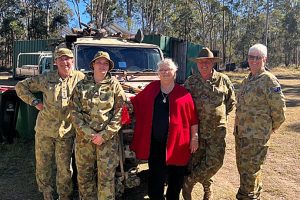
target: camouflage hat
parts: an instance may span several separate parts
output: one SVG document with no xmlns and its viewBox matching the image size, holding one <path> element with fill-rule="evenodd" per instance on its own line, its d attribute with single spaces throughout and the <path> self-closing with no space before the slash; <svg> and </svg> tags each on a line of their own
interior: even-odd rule
<svg viewBox="0 0 300 200">
<path fill-rule="evenodd" d="M 209 48 L 205 47 L 203 48 L 201 48 L 203 49 L 199 52 L 198 57 L 194 58 L 192 58 L 192 61 L 197 62 L 201 61 L 199 60 L 208 59 L 213 60 L 215 62 L 220 62 L 222 59 L 218 57 L 214 57 L 213 53 L 211 52 Z"/>
<path fill-rule="evenodd" d="M 114 63 L 110 58 L 110 57 L 108 53 L 103 51 L 98 51 L 100 52 L 97 52 L 93 59 L 90 63 L 90 68 L 93 69 L 93 62 L 98 59 L 101 58 L 106 58 L 109 62 L 109 69 L 110 71 L 113 67 L 114 69 Z"/>
<path fill-rule="evenodd" d="M 70 49 L 66 48 L 60 48 L 56 50 L 54 54 L 54 59 L 56 59 L 63 56 L 67 56 L 71 58 L 75 57 L 74 56 L 73 53 Z"/>
</svg>

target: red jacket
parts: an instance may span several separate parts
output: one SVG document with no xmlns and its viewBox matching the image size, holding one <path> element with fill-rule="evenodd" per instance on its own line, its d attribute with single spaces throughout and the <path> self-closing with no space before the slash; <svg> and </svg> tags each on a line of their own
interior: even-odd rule
<svg viewBox="0 0 300 200">
<path fill-rule="evenodd" d="M 167 165 L 174 165 L 183 166 L 187 164 L 190 157 L 190 127 L 198 123 L 197 114 L 191 95 L 185 88 L 177 84 L 176 83 L 174 88 L 168 96 L 169 97 L 170 115 L 169 130 L 166 151 L 166 161 Z M 138 159 L 146 160 L 149 158 L 152 127 L 152 123 L 154 102 L 156 97 L 160 91 L 160 81 L 153 81 L 141 92 L 131 99 L 134 109 L 136 121 L 134 132 L 133 140 L 130 148 L 135 152 Z"/>
</svg>

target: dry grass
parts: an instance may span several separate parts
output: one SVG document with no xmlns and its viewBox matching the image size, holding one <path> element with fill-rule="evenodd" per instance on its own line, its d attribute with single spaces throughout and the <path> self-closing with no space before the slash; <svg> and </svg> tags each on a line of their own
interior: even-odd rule
<svg viewBox="0 0 300 200">
<path fill-rule="evenodd" d="M 278 76 L 283 88 L 287 102 L 286 121 L 282 126 L 271 138 L 271 144 L 266 162 L 263 168 L 264 186 L 264 191 L 261 196 L 265 200 L 298 200 L 300 196 L 300 125 L 299 121 L 300 117 L 300 70 L 291 71 L 284 69 L 273 69 L 274 73 Z M 15 200 L 22 199 L 39 200 L 41 197 L 37 190 L 34 173 L 34 157 L 33 142 L 26 143 L 18 141 L 14 145 L 0 144 L 0 200 Z M 229 117 L 228 133 L 226 139 L 227 144 L 224 165 L 214 178 L 213 191 L 216 200 L 227 200 L 234 199 L 239 185 L 239 178 L 235 161 L 234 138 L 232 132 L 233 126 L 234 112 L 232 112 Z M 133 200 L 137 200 L 146 199 L 147 165 L 145 164 L 140 166 L 141 170 L 142 185 L 140 187 L 127 191 L 124 199 Z M 237 86 L 240 81 L 248 72 L 241 73 L 229 72 L 228 75 Z M 202 199 L 203 194 L 201 185 L 197 184 L 193 192 L 193 199 Z"/>
</svg>

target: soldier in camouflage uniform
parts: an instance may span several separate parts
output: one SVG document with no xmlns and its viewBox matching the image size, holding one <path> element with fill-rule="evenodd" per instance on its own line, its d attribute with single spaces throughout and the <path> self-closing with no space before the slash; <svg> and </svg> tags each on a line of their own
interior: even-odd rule
<svg viewBox="0 0 300 200">
<path fill-rule="evenodd" d="M 285 100 L 279 83 L 275 76 L 268 72 L 265 68 L 267 57 L 267 47 L 261 44 L 256 44 L 249 49 L 248 56 L 248 61 L 251 73 L 242 82 L 237 98 L 236 115 L 234 136 L 235 134 L 236 150 L 236 155 L 237 165 L 240 176 L 240 186 L 236 197 L 241 200 L 260 199 L 260 195 L 262 188 L 261 173 L 261 169 L 266 157 L 268 147 L 268 143 L 271 133 L 278 129 L 285 119 L 284 111 L 285 109 Z"/>
<path fill-rule="evenodd" d="M 192 95 L 197 109 L 199 121 L 199 149 L 192 157 L 190 162 L 191 170 L 191 174 L 186 177 L 182 193 L 185 200 L 191 199 L 191 193 L 194 186 L 197 182 L 202 183 L 204 190 L 204 195 L 203 199 L 207 200 L 212 198 L 211 183 L 212 185 L 212 178 L 222 166 L 225 152 L 225 139 L 227 123 L 227 115 L 232 110 L 235 103 L 235 96 L 233 86 L 231 82 L 227 76 L 214 70 L 213 67 L 216 62 L 220 61 L 220 58 L 214 57 L 212 52 L 208 48 L 204 48 L 199 52 L 199 57 L 194 59 L 197 64 L 199 72 L 192 75 L 187 79 L 184 85 Z"/>
<path fill-rule="evenodd" d="M 51 178 L 53 169 L 53 164 L 56 163 L 57 171 L 56 182 L 57 192 L 60 200 L 67 200 L 71 199 L 72 193 L 72 176 L 70 164 L 74 138 L 75 134 L 71 124 L 68 108 L 69 99 L 77 82 L 84 78 L 84 74 L 78 71 L 73 71 L 73 54 L 71 50 L 64 48 L 60 48 L 55 53 L 55 62 L 59 70 L 55 71 L 51 71 L 44 74 L 26 79 L 17 83 L 16 88 L 17 95 L 26 103 L 36 107 L 40 111 L 37 118 L 35 129 L 36 132 L 35 137 L 36 173 L 36 178 L 39 190 L 43 193 L 45 200 L 52 200 L 53 187 L 51 182 Z M 43 102 L 33 94 L 37 92 L 42 92 L 43 96 Z"/>
<path fill-rule="evenodd" d="M 93 72 L 86 75 L 85 79 L 78 83 L 72 97 L 71 109 L 72 121 L 76 131 L 76 139 L 75 152 L 76 164 L 78 172 L 78 182 L 80 198 L 84 200 L 115 200 L 115 172 L 119 162 L 119 141 L 118 132 L 121 127 L 121 111 L 125 98 L 125 94 L 119 82 L 108 73 L 115 66 L 108 53 L 99 50 L 90 64 Z"/>
</svg>

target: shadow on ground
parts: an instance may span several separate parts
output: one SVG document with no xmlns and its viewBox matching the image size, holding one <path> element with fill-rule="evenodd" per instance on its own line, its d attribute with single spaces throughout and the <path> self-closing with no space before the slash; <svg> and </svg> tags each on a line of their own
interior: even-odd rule
<svg viewBox="0 0 300 200">
<path fill-rule="evenodd" d="M 289 125 L 287 127 L 289 131 L 292 131 L 296 133 L 300 133 L 300 124 L 297 120 L 297 122 L 292 123 Z"/>
<path fill-rule="evenodd" d="M 294 97 L 296 98 L 292 98 L 286 99 L 286 103 L 287 107 L 295 107 L 300 106 L 300 98 L 296 96 L 299 96 L 300 94 L 300 85 L 298 84 L 293 85 L 289 85 L 281 84 L 281 86 L 283 90 L 284 95 L 287 96 Z"/>
<path fill-rule="evenodd" d="M 23 141 L 16 139 L 14 143 L 10 144 L 0 143 L 0 200 L 17 200 L 21 199 L 30 200 L 42 200 L 42 194 L 38 191 L 35 176 L 35 166 L 34 145 L 34 141 Z M 126 189 L 125 192 L 120 200 L 138 200 L 149 199 L 145 196 L 147 195 L 148 170 L 141 170 L 138 175 L 141 180 L 140 186 L 130 189 Z M 74 200 L 78 200 L 78 190 L 75 185 Z M 53 193 L 54 197 L 58 197 L 56 193 Z M 54 174 L 56 171 L 54 168 Z"/>
<path fill-rule="evenodd" d="M 148 174 L 148 170 L 144 170 L 138 173 L 139 178 L 140 176 L 141 182 L 140 186 L 130 189 L 126 189 L 124 194 L 123 195 L 122 200 L 139 200 L 150 199 L 147 196 L 147 190 Z"/>
</svg>

